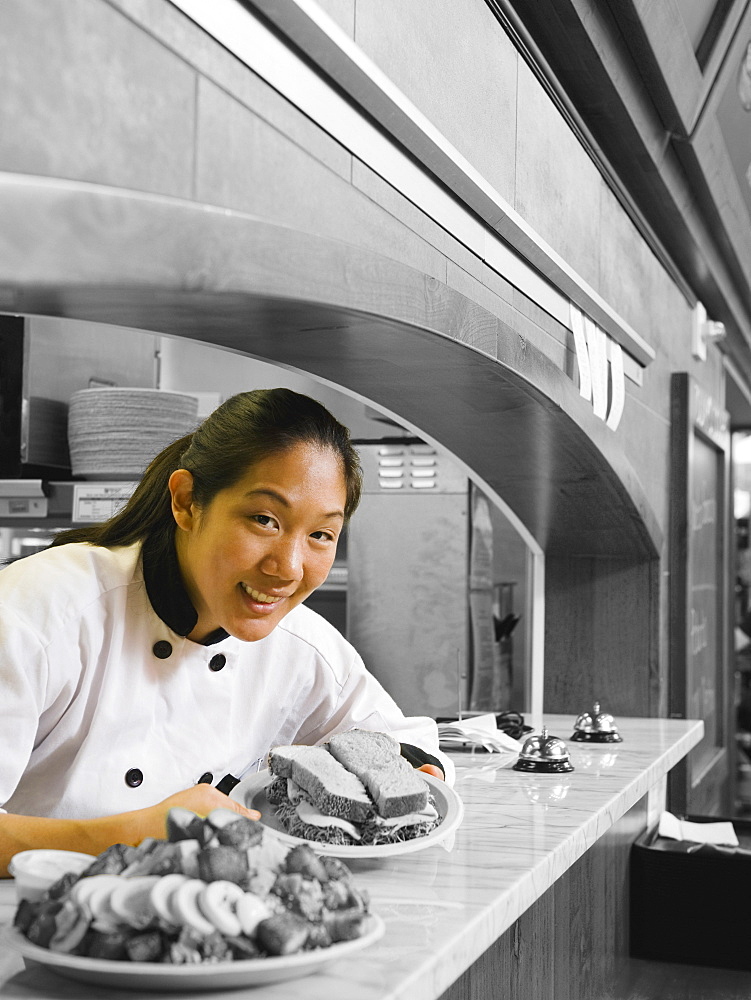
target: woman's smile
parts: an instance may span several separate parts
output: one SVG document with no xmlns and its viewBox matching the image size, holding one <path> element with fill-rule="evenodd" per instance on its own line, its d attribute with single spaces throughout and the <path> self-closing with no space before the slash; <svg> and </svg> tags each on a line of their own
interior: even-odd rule
<svg viewBox="0 0 751 1000">
<path fill-rule="evenodd" d="M 241 583 L 240 588 L 243 594 L 244 599 L 250 611 L 255 614 L 263 615 L 267 615 L 272 613 L 280 603 L 288 599 L 286 595 L 273 596 L 249 587 L 245 584 Z"/>
</svg>

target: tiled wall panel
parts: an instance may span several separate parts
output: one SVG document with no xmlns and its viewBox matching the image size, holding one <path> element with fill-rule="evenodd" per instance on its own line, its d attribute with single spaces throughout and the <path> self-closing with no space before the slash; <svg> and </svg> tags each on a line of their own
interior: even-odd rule
<svg viewBox="0 0 751 1000">
<path fill-rule="evenodd" d="M 507 37 L 498 27 L 484 0 L 432 0 L 429 5 L 411 0 L 368 0 L 356 3 L 355 42 L 509 203 L 513 203 L 517 117 L 516 94 L 517 52 Z"/>
<path fill-rule="evenodd" d="M 93 3 L 88 0 L 68 0 L 64 3 L 44 3 L 8 0 L 1 5 L 0 58 L 3 84 L 0 93 L 0 155 L 2 170 L 92 181 L 161 194 L 192 197 L 196 76 L 185 62 L 105 3 Z"/>
</svg>

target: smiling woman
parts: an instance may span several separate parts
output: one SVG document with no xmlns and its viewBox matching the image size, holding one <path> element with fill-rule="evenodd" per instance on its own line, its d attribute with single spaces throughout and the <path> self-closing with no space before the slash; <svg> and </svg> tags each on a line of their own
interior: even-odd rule
<svg viewBox="0 0 751 1000">
<path fill-rule="evenodd" d="M 366 668 L 351 644 L 302 602 L 324 581 L 333 562 L 340 532 L 360 500 L 361 470 L 347 431 L 319 402 L 285 389 L 244 392 L 227 400 L 192 433 L 170 445 L 152 461 L 127 505 L 108 522 L 60 533 L 51 547 L 14 563 L 0 574 L 3 696 L 0 713 L 0 867 L 18 850 L 33 847 L 61 847 L 98 853 L 113 842 L 137 843 L 146 836 L 162 837 L 168 808 L 177 804 L 204 814 L 219 805 L 245 812 L 224 794 L 232 780 L 264 764 L 269 750 L 279 744 L 324 742 L 334 733 L 356 728 L 393 732 L 412 761 L 439 775 L 451 765 L 438 751 L 436 723 L 424 717 L 407 718 Z"/>
<path fill-rule="evenodd" d="M 281 619 L 324 582 L 334 561 L 338 538 L 345 520 L 346 486 L 340 456 L 313 443 L 301 442 L 255 463 L 239 482 L 219 494 L 206 512 L 193 503 L 193 476 L 185 469 L 175 471 L 170 478 L 172 508 L 178 528 L 176 543 L 178 558 L 189 595 L 198 613 L 198 622 L 188 637 L 199 642 L 220 626 L 236 637 L 250 642 L 267 636 Z"/>
</svg>

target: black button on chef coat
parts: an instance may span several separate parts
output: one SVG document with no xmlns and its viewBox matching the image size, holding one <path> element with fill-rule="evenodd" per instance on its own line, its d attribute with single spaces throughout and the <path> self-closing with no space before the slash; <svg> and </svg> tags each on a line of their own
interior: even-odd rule
<svg viewBox="0 0 751 1000">
<path fill-rule="evenodd" d="M 172 646 L 170 642 L 166 640 L 160 640 L 155 642 L 152 650 L 155 656 L 161 659 L 166 659 L 172 654 Z"/>
<path fill-rule="evenodd" d="M 226 655 L 219 653 L 212 657 L 209 663 L 209 669 L 215 672 L 219 671 L 226 665 Z"/>
<path fill-rule="evenodd" d="M 128 786 L 134 788 L 139 786 L 142 784 L 144 776 L 142 771 L 137 768 L 130 768 L 125 775 L 125 781 Z"/>
</svg>

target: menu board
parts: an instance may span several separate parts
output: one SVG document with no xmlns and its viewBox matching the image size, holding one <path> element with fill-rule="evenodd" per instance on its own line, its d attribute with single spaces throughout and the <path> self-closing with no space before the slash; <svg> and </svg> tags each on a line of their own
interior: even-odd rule
<svg viewBox="0 0 751 1000">
<path fill-rule="evenodd" d="M 718 813 L 729 804 L 728 755 L 730 697 L 729 660 L 730 615 L 728 554 L 729 534 L 729 436 L 728 415 L 686 373 L 673 375 L 671 423 L 670 599 L 670 652 L 669 707 L 671 717 L 703 720 L 704 739 L 671 774 L 670 807 L 673 812 Z"/>
</svg>

